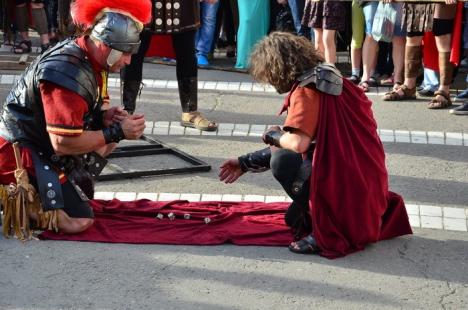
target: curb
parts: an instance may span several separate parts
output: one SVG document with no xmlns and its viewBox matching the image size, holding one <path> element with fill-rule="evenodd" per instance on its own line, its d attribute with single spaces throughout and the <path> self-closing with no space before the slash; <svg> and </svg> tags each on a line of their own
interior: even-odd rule
<svg viewBox="0 0 468 310">
<path fill-rule="evenodd" d="M 209 132 L 181 126 L 179 121 L 146 121 L 145 134 L 180 136 L 217 136 L 240 137 L 261 137 L 267 128 L 274 125 L 258 124 L 249 124 L 219 123 L 218 131 Z M 459 146 L 468 146 L 468 133 L 458 132 L 413 131 L 403 130 L 378 129 L 379 136 L 382 142 L 419 144 Z"/>
</svg>

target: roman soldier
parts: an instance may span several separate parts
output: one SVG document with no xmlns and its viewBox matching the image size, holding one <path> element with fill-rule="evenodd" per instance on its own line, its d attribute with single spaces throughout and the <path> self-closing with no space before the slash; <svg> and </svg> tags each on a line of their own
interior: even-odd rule
<svg viewBox="0 0 468 310">
<path fill-rule="evenodd" d="M 20 165 L 26 170 L 39 195 L 40 210 L 24 210 L 32 220 L 41 223 L 44 216 L 54 221 L 54 225 L 46 222 L 44 228 L 53 226 L 66 233 L 76 233 L 84 230 L 93 223 L 93 213 L 87 201 L 93 197 L 94 179 L 105 165 L 104 157 L 113 150 L 118 142 L 124 139 L 137 139 L 142 135 L 145 125 L 143 115 L 128 115 L 121 107 L 110 107 L 107 92 L 107 76 L 109 72 L 117 72 L 130 62 L 131 55 L 138 50 L 140 43 L 140 33 L 151 18 L 151 2 L 147 0 L 77 0 L 73 3 L 71 12 L 75 23 L 85 30 L 85 34 L 77 38 L 63 41 L 39 56 L 25 71 L 13 87 L 0 109 L 0 184 L 15 183 L 14 170 Z M 19 143 L 21 151 L 21 164 L 15 164 L 13 143 Z M 19 219 L 10 223 L 5 232 L 25 223 Z M 8 205 L 4 198 L 3 205 Z"/>
</svg>

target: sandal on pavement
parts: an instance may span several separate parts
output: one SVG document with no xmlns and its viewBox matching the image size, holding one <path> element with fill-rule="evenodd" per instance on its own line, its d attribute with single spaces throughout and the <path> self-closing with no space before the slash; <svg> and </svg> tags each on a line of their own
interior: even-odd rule
<svg viewBox="0 0 468 310">
<path fill-rule="evenodd" d="M 392 89 L 394 90 L 398 90 L 403 84 L 402 82 L 394 82 Z"/>
<path fill-rule="evenodd" d="M 16 54 L 21 54 L 30 53 L 32 49 L 31 46 L 32 46 L 32 42 L 29 40 L 24 40 L 18 43 L 13 46 L 13 53 Z"/>
<path fill-rule="evenodd" d="M 354 84 L 357 85 L 360 81 L 360 77 L 354 74 L 352 75 L 347 79 L 350 81 Z"/>
<path fill-rule="evenodd" d="M 320 251 L 316 242 L 312 235 L 307 235 L 309 236 L 305 237 L 300 240 L 296 242 L 292 242 L 289 246 L 289 250 L 295 253 L 302 254 L 318 254 Z"/>
<path fill-rule="evenodd" d="M 440 90 L 439 90 L 434 93 L 434 97 L 432 98 L 431 102 L 428 103 L 427 107 L 430 109 L 443 109 L 452 106 L 452 101 L 451 103 L 450 95 Z"/>
<path fill-rule="evenodd" d="M 197 111 L 194 112 L 182 113 L 181 125 L 185 127 L 190 127 L 195 128 L 202 131 L 216 131 L 218 126 L 215 122 L 210 121 L 201 115 L 201 113 Z"/>
<path fill-rule="evenodd" d="M 403 84 L 398 88 L 391 91 L 385 94 L 383 98 L 384 101 L 396 101 L 409 100 L 416 99 L 416 88 L 409 88 L 405 85 Z M 399 92 L 400 91 L 404 94 L 400 94 Z"/>
<path fill-rule="evenodd" d="M 359 88 L 364 92 L 368 92 L 369 90 L 369 85 L 367 81 L 361 81 L 358 85 Z"/>
<path fill-rule="evenodd" d="M 371 76 L 368 80 L 367 83 L 369 87 L 378 87 L 379 84 L 376 77 L 375 76 Z"/>
<path fill-rule="evenodd" d="M 393 74 L 390 76 L 385 76 L 380 79 L 380 85 L 385 86 L 391 86 L 395 84 L 394 78 Z"/>
</svg>

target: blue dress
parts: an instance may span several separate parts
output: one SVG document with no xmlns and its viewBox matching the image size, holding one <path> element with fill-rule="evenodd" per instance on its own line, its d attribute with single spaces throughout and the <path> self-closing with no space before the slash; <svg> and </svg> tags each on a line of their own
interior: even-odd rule
<svg viewBox="0 0 468 310">
<path fill-rule="evenodd" d="M 267 35 L 269 29 L 270 15 L 270 0 L 238 0 L 239 22 L 239 26 L 237 36 L 237 61 L 235 67 L 241 69 L 245 69 L 249 67 L 249 62 L 250 54 L 255 44 L 265 36 Z"/>
</svg>

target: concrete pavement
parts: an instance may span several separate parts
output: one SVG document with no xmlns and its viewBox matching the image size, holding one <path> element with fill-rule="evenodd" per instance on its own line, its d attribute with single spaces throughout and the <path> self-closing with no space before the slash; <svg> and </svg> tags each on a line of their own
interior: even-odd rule
<svg viewBox="0 0 468 310">
<path fill-rule="evenodd" d="M 463 309 L 468 307 L 468 235 L 466 228 L 468 201 L 468 144 L 464 144 L 463 134 L 468 134 L 468 117 L 449 115 L 447 110 L 430 111 L 425 108 L 424 101 L 395 103 L 383 102 L 378 95 L 370 95 L 379 128 L 392 131 L 394 140 L 384 143 L 392 190 L 401 193 L 409 204 L 438 207 L 444 216 L 455 210 L 465 211 L 465 219 L 453 217 L 458 222 L 465 220 L 465 231 L 450 231 L 442 219 L 442 229 L 415 229 L 414 235 L 383 242 L 368 247 L 365 251 L 332 261 L 320 257 L 295 255 L 284 248 L 270 247 L 244 247 L 228 245 L 210 247 L 109 244 L 45 241 L 33 241 L 23 245 L 19 241 L 0 239 L 0 308 L 5 309 L 305 309 L 314 307 L 334 309 Z M 222 194 L 283 196 L 284 192 L 268 173 L 244 175 L 237 183 L 228 186 L 217 182 L 217 168 L 225 159 L 264 147 L 259 136 L 249 135 L 254 125 L 282 124 L 283 118 L 275 116 L 284 97 L 271 92 L 217 90 L 201 89 L 200 94 L 200 109 L 209 117 L 223 124 L 248 124 L 249 132 L 245 135 L 192 135 L 186 132 L 170 134 L 170 125 L 166 134 L 155 137 L 211 164 L 213 169 L 208 173 L 154 177 L 97 183 L 97 192 L 106 192 Z M 157 122 L 177 122 L 181 112 L 176 88 L 146 87 L 137 108 L 154 127 Z M 252 83 L 246 74 L 200 70 L 200 81 Z M 175 81 L 174 66 L 146 65 L 144 79 Z M 443 134 L 443 144 L 415 143 L 410 133 L 408 142 L 399 142 L 407 132 L 438 132 Z M 177 163 L 168 158 L 146 157 L 125 164 L 149 167 Z M 419 221 L 432 220 L 437 216 L 418 207 Z M 462 133 L 462 145 L 451 145 L 448 133 Z M 0 97 L 4 97 L 11 86 L 0 79 Z M 111 98 L 118 98 L 118 89 L 114 87 L 110 92 Z M 0 72 L 1 76 L 19 74 L 15 72 Z"/>
</svg>

